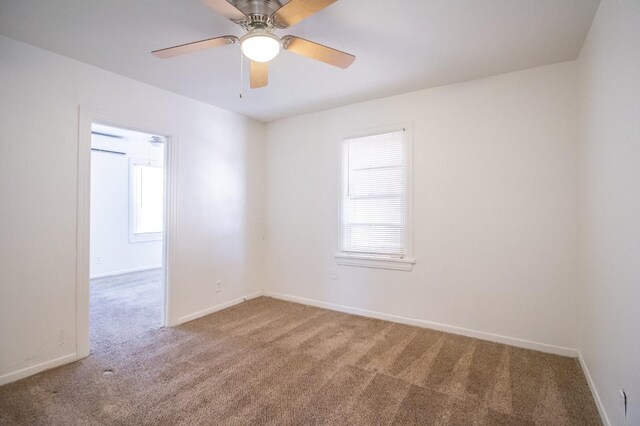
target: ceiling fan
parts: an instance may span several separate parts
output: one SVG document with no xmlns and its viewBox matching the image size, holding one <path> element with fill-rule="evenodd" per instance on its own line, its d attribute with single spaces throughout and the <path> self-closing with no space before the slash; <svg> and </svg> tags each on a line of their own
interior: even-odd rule
<svg viewBox="0 0 640 426">
<path fill-rule="evenodd" d="M 277 56 L 282 49 L 344 69 L 353 63 L 355 56 L 296 36 L 288 35 L 281 38 L 274 34 L 274 29 L 283 29 L 293 25 L 337 1 L 338 0 L 291 0 L 285 3 L 281 0 L 237 0 L 233 2 L 225 0 L 203 0 L 203 2 L 219 14 L 228 18 L 241 26 L 245 33 L 242 37 L 227 35 L 152 51 L 153 55 L 160 58 L 169 58 L 206 49 L 239 43 L 243 54 L 250 59 L 250 88 L 258 88 L 266 86 L 268 82 L 268 62 Z"/>
</svg>

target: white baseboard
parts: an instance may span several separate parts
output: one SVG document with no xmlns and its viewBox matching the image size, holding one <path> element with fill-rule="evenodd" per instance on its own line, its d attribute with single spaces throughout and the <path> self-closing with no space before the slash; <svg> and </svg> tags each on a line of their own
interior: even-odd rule
<svg viewBox="0 0 640 426">
<path fill-rule="evenodd" d="M 107 277 L 119 275 L 136 272 L 140 272 L 155 269 L 159 269 L 163 267 L 160 263 L 159 265 L 155 265 L 142 267 L 132 268 L 115 271 L 90 275 L 90 279 Z"/>
<path fill-rule="evenodd" d="M 245 301 L 259 297 L 263 295 L 263 291 L 259 291 L 249 295 L 231 300 L 197 312 L 187 315 L 178 318 L 177 323 L 172 326 L 174 326 L 182 324 L 202 317 L 230 307 L 236 305 Z"/>
<path fill-rule="evenodd" d="M 47 370 L 72 362 L 76 360 L 76 353 L 72 353 L 61 357 L 28 367 L 12 372 L 0 376 L 0 386 L 16 381 L 41 372 Z"/>
<path fill-rule="evenodd" d="M 327 309 L 352 314 L 358 315 L 425 328 L 466 336 L 528 349 L 570 357 L 577 357 L 579 352 L 575 349 L 536 342 L 474 330 L 433 322 L 373 311 L 341 305 L 334 304 L 301 297 L 265 291 L 264 296 L 270 297 Z"/>
<path fill-rule="evenodd" d="M 601 418 L 605 426 L 611 426 L 611 423 L 605 410 L 597 390 L 582 354 L 579 350 L 578 352 L 578 359 L 584 373 L 593 397 Z"/>
</svg>

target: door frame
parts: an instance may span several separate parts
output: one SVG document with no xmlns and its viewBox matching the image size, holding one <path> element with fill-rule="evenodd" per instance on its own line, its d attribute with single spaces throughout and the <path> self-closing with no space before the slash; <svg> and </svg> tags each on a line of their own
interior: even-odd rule
<svg viewBox="0 0 640 426">
<path fill-rule="evenodd" d="M 177 134 L 168 126 L 144 120 L 80 105 L 78 113 L 78 170 L 77 223 L 76 292 L 76 359 L 82 359 L 90 354 L 89 320 L 90 248 L 91 129 L 93 123 L 105 125 L 157 135 L 165 136 L 164 159 L 165 195 L 164 206 L 163 255 L 164 291 L 164 304 L 162 325 L 166 327 L 175 325 L 172 313 L 172 302 L 171 279 L 175 256 L 177 209 L 176 203 L 177 175 Z"/>
</svg>

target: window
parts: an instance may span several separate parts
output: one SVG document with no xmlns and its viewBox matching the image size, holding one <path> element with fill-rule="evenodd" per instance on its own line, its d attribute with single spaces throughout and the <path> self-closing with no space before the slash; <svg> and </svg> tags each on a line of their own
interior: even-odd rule
<svg viewBox="0 0 640 426">
<path fill-rule="evenodd" d="M 410 270 L 414 261 L 411 256 L 410 210 L 411 156 L 410 131 L 405 127 L 367 136 L 347 139 L 343 141 L 342 154 L 341 252 L 336 255 L 338 264 L 358 266 L 366 266 L 393 269 Z"/>
<path fill-rule="evenodd" d="M 164 182 L 163 169 L 158 163 L 137 159 L 131 159 L 130 164 L 130 242 L 161 240 L 163 229 L 163 204 Z"/>
</svg>

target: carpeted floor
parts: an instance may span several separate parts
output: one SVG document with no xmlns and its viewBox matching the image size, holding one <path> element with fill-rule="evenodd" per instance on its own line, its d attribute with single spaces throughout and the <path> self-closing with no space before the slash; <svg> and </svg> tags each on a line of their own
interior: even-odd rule
<svg viewBox="0 0 640 426">
<path fill-rule="evenodd" d="M 142 334 L 161 327 L 162 323 L 163 287 L 163 269 L 158 269 L 144 271 L 108 277 L 92 279 L 90 283 L 90 338 L 92 351 L 103 351 L 125 342 L 133 339 Z"/>
<path fill-rule="evenodd" d="M 85 424 L 230 424 L 277 424 L 296 425 L 319 424 L 379 425 L 388 424 L 411 425 L 594 425 L 600 423 L 589 389 L 576 360 L 419 328 L 334 312 L 268 298 L 258 298 L 175 328 L 152 331 L 119 345 L 98 350 L 87 359 L 43 373 L 0 388 L 0 424 L 45 424 L 62 425 Z"/>
</svg>

